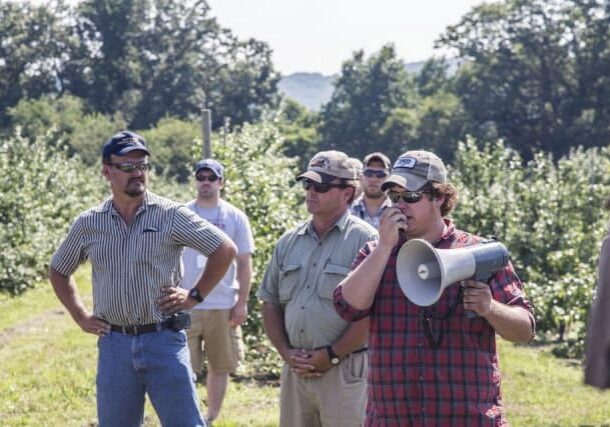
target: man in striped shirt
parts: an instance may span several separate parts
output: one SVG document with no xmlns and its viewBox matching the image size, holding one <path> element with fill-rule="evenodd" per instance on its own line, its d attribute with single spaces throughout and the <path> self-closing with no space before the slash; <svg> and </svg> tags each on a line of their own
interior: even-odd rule
<svg viewBox="0 0 610 427">
<path fill-rule="evenodd" d="M 220 231 L 185 207 L 147 191 L 149 163 L 149 150 L 144 139 L 133 132 L 124 131 L 114 135 L 103 147 L 103 174 L 110 184 L 112 196 L 102 204 L 83 213 L 75 220 L 66 238 L 52 258 L 49 274 L 55 293 L 82 330 L 98 336 L 97 409 L 100 426 L 136 426 L 142 424 L 146 392 L 164 426 L 204 426 L 193 381 L 184 329 L 189 320 L 182 312 L 201 302 L 226 272 L 236 253 L 235 245 Z M 178 286 L 181 280 L 180 259 L 183 247 L 193 247 L 208 257 L 209 262 L 195 287 L 190 292 Z M 78 266 L 87 260 L 92 264 L 93 286 L 93 313 L 86 308 L 79 295 L 73 275 Z"/>
<path fill-rule="evenodd" d="M 445 288 L 438 301 L 427 307 L 418 306 L 406 299 L 397 282 L 396 263 L 399 250 L 408 239 L 423 239 L 440 249 L 458 248 L 476 244 L 481 238 L 458 229 L 447 216 L 457 203 L 457 191 L 447 180 L 447 172 L 442 160 L 430 152 L 417 150 L 404 153 L 394 164 L 391 176 L 382 184 L 393 204 L 381 217 L 378 242 L 366 244 L 354 262 L 355 268 L 335 289 L 333 297 L 336 310 L 346 320 L 370 319 L 368 397 L 365 426 L 393 426 L 508 426 L 501 399 L 499 364 L 495 338 L 496 333 L 509 341 L 526 342 L 533 337 L 535 323 L 532 308 L 525 296 L 522 284 L 510 264 L 494 274 L 488 284 L 471 280 L 462 281 L 464 288 L 454 284 Z M 473 311 L 477 316 L 466 316 L 466 311 Z"/>
</svg>

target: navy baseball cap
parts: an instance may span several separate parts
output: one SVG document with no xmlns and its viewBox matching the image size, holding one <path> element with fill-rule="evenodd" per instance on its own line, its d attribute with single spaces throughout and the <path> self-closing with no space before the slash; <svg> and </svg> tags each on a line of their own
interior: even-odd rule
<svg viewBox="0 0 610 427">
<path fill-rule="evenodd" d="M 195 168 L 195 174 L 197 174 L 200 170 L 205 169 L 210 169 L 218 178 L 223 179 L 223 166 L 217 161 L 213 159 L 204 159 L 196 163 Z"/>
<path fill-rule="evenodd" d="M 132 151 L 138 150 L 142 151 L 148 155 L 150 155 L 149 149 L 147 148 L 145 139 L 141 136 L 131 131 L 123 131 L 114 135 L 106 141 L 103 147 L 103 161 L 110 161 L 110 155 L 123 156 Z"/>
</svg>

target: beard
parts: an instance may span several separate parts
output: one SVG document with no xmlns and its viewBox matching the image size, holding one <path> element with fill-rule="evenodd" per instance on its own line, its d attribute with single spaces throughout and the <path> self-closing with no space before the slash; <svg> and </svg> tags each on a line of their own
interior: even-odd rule
<svg viewBox="0 0 610 427">
<path fill-rule="evenodd" d="M 140 196 L 145 193 L 146 189 L 146 183 L 143 181 L 138 180 L 138 181 L 129 181 L 124 191 L 125 194 L 130 197 L 135 198 L 139 197 Z"/>
<path fill-rule="evenodd" d="M 366 197 L 372 199 L 377 199 L 381 198 L 385 196 L 385 193 L 380 190 L 380 189 L 373 191 L 367 190 L 366 187 L 362 189 Z"/>
</svg>

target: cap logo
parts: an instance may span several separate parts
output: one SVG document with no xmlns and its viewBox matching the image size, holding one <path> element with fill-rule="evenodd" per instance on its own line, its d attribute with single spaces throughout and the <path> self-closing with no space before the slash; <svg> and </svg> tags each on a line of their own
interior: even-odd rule
<svg viewBox="0 0 610 427">
<path fill-rule="evenodd" d="M 322 158 L 313 159 L 310 163 L 309 167 L 311 168 L 315 167 L 324 169 L 328 168 L 328 161 L 327 159 L 322 157 Z"/>
<path fill-rule="evenodd" d="M 407 168 L 411 169 L 415 167 L 416 163 L 416 159 L 412 157 L 402 157 L 397 160 L 394 165 L 393 168 Z"/>
</svg>

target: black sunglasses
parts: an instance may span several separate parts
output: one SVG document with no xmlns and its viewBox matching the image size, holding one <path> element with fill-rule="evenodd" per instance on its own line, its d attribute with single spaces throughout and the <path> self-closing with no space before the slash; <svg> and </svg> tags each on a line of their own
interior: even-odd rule
<svg viewBox="0 0 610 427">
<path fill-rule="evenodd" d="M 218 176 L 214 175 L 196 175 L 195 179 L 200 182 L 206 182 L 204 181 L 214 182 L 218 180 L 219 178 Z"/>
<path fill-rule="evenodd" d="M 419 202 L 427 191 L 411 191 L 399 192 L 387 191 L 386 193 L 389 199 L 394 203 L 398 203 L 401 199 L 405 202 L 411 204 Z"/>
<path fill-rule="evenodd" d="M 140 162 L 136 163 L 111 163 L 109 164 L 122 172 L 127 173 L 131 173 L 137 170 L 138 171 L 145 172 L 150 169 L 150 164 L 147 162 Z"/>
<path fill-rule="evenodd" d="M 332 188 L 347 188 L 347 184 L 342 184 L 336 183 L 338 184 L 326 183 L 318 183 L 308 179 L 301 180 L 302 185 L 305 190 L 309 190 L 313 186 L 314 191 L 318 193 L 324 193 L 328 192 Z"/>
<path fill-rule="evenodd" d="M 384 178 L 389 175 L 386 171 L 382 170 L 365 169 L 363 172 L 363 175 L 370 178 L 374 177 L 379 178 Z"/>
</svg>

